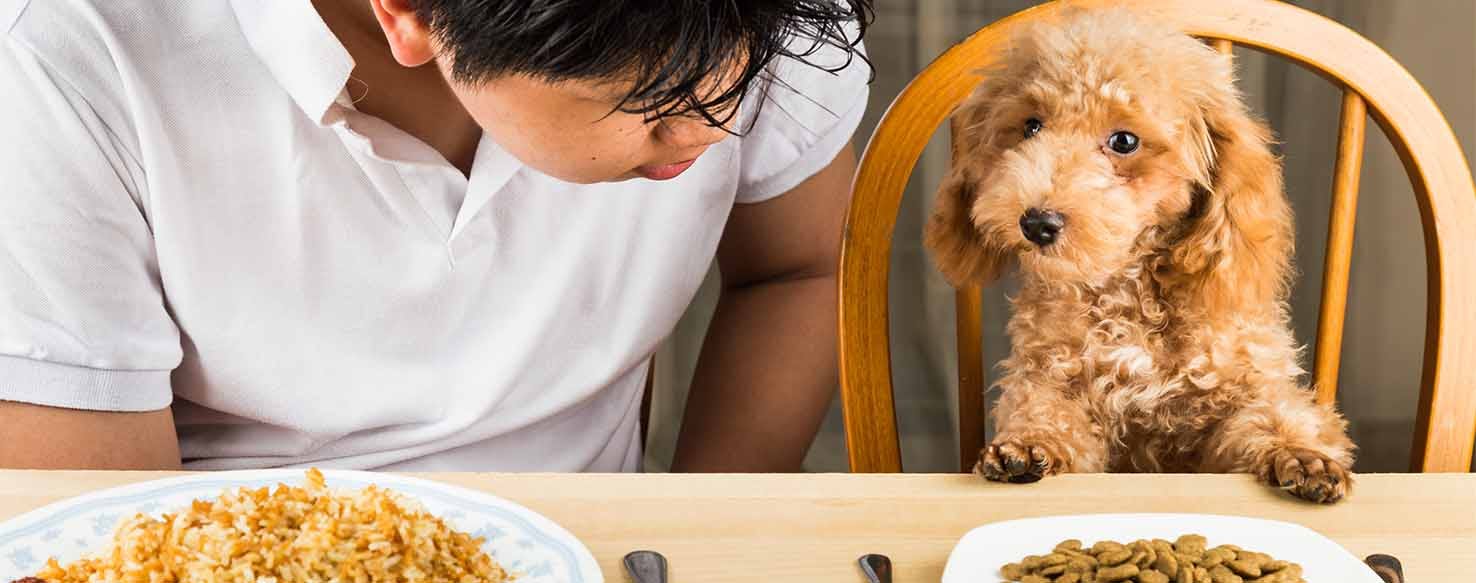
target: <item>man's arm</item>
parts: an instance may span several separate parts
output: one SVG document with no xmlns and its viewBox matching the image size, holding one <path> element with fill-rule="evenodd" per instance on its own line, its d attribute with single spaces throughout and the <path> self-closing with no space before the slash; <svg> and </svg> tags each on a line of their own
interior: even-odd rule
<svg viewBox="0 0 1476 583">
<path fill-rule="evenodd" d="M 735 206 L 718 249 L 718 260 L 723 282 L 722 293 L 698 363 L 677 446 L 674 471 L 797 472 L 831 402 L 837 377 L 836 351 L 837 273 L 840 240 L 856 158 L 848 146 L 823 170 L 784 195 L 760 203 Z"/>
<path fill-rule="evenodd" d="M 112 77 L 91 67 L 109 68 L 114 60 L 105 52 L 78 58 L 90 49 L 56 35 L 43 43 L 26 41 L 35 31 L 19 21 L 8 32 L 0 31 L 0 222 L 0 468 L 179 468 L 180 458 L 170 411 L 170 372 L 181 361 L 181 343 L 162 294 L 152 232 L 144 215 L 147 181 L 133 145 L 122 91 L 112 91 Z M 155 411 L 143 413 L 101 413 L 94 410 Z M 96 81 L 80 85 L 71 81 L 83 78 Z M 60 51 L 50 59 L 40 53 Z M 85 97 L 79 87 L 93 88 Z"/>
<path fill-rule="evenodd" d="M 179 469 L 181 461 L 171 411 L 167 408 L 159 411 L 139 413 L 121 413 L 82 411 L 0 401 L 0 468 L 17 469 L 81 469 L 166 470 Z"/>
</svg>

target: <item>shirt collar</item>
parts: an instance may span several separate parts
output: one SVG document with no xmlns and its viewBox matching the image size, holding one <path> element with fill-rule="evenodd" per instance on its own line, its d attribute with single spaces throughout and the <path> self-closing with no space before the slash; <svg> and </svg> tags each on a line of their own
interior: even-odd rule
<svg viewBox="0 0 1476 583">
<path fill-rule="evenodd" d="M 348 81 L 355 64 L 350 54 L 327 26 L 309 0 L 230 0 L 240 27 L 249 45 L 303 112 L 319 124 L 324 124 L 326 115 Z"/>
</svg>

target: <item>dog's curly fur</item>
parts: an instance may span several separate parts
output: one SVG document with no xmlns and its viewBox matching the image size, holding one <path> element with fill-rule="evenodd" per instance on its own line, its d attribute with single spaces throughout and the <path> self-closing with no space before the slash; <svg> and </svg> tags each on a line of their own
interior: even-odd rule
<svg viewBox="0 0 1476 583">
<path fill-rule="evenodd" d="M 1009 326 L 1013 353 L 1003 362 L 996 418 L 998 435 L 981 453 L 978 471 L 996 481 L 1028 482 L 1059 472 L 1247 472 L 1311 501 L 1332 502 L 1348 494 L 1354 450 L 1343 419 L 1332 407 L 1316 404 L 1304 380 L 1285 302 L 1290 288 L 1293 223 L 1267 127 L 1250 116 L 1235 87 L 1232 61 L 1190 36 L 1123 11 L 1075 11 L 1022 33 L 955 114 L 960 129 L 955 166 L 940 189 L 926 233 L 926 245 L 942 273 L 954 284 L 986 283 L 1015 266 L 1022 282 Z M 1022 233 L 1021 218 L 1028 209 L 1053 210 L 1065 219 L 1057 241 L 1043 245 L 1030 242 Z M 1138 135 L 1138 150 L 1124 156 L 1107 147 L 1109 136 L 1121 130 Z M 1027 138 L 1026 120 L 1040 120 L 1040 132 Z"/>
</svg>

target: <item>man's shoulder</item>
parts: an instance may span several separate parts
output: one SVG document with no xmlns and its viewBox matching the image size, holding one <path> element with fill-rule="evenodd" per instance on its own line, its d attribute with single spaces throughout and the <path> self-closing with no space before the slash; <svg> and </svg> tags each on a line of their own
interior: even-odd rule
<svg viewBox="0 0 1476 583">
<path fill-rule="evenodd" d="M 0 51 L 13 51 L 41 63 L 53 81 L 82 96 L 109 124 L 124 123 L 129 103 L 138 101 L 129 92 L 139 90 L 159 79 L 180 79 L 199 74 L 208 64 L 208 56 L 222 31 L 236 30 L 230 3 L 220 0 L 0 0 Z"/>
<path fill-rule="evenodd" d="M 786 192 L 824 167 L 852 138 L 866 108 L 871 68 L 863 53 L 829 45 L 801 51 L 803 59 L 785 56 L 770 64 L 769 76 L 758 88 L 764 98 L 752 100 L 743 122 L 745 131 L 742 135 L 739 202 L 757 202 Z"/>
<path fill-rule="evenodd" d="M 169 29 L 152 27 L 187 24 L 192 20 L 211 13 L 229 14 L 230 6 L 229 2 L 178 0 L 0 0 L 0 29 L 11 34 L 45 34 L 56 36 L 93 32 L 108 31 L 122 39 L 131 34 L 144 35 L 156 35 L 169 32 Z"/>
<path fill-rule="evenodd" d="M 774 123 L 796 126 L 810 133 L 822 134 L 856 108 L 865 106 L 872 69 L 861 44 L 857 41 L 854 51 L 847 48 L 806 39 L 796 39 L 790 49 L 795 54 L 780 56 L 768 65 L 767 75 L 758 88 L 763 95 L 759 124 Z M 767 119 L 781 117 L 782 121 Z"/>
<path fill-rule="evenodd" d="M 20 14 L 25 8 L 29 4 L 29 0 L 0 0 L 0 31 L 8 31 L 19 17 Z"/>
<path fill-rule="evenodd" d="M 0 0 L 0 32 L 57 69 L 93 65 L 118 67 L 125 59 L 144 60 L 165 57 L 170 53 L 187 52 L 209 31 L 217 30 L 220 24 L 233 21 L 229 2 L 210 0 Z"/>
<path fill-rule="evenodd" d="M 0 33 L 7 32 L 13 28 L 23 12 L 32 4 L 32 0 L 0 0 Z"/>
</svg>

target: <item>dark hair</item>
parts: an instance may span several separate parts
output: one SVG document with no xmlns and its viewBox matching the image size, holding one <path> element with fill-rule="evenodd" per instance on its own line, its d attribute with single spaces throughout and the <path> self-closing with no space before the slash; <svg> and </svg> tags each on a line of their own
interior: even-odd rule
<svg viewBox="0 0 1476 583">
<path fill-rule="evenodd" d="M 451 61 L 452 78 L 469 85 L 510 74 L 528 75 L 549 82 L 602 79 L 633 82 L 614 110 L 656 117 L 696 114 L 712 125 L 725 126 L 736 112 L 736 105 L 754 81 L 769 82 L 768 65 L 777 57 L 792 58 L 833 73 L 859 59 L 871 65 L 857 47 L 872 18 L 871 0 L 412 0 L 417 14 L 441 43 Z M 848 57 L 840 64 L 822 65 L 807 59 L 827 47 L 843 49 Z M 705 85 L 734 70 L 742 70 L 736 77 L 730 75 L 712 94 L 698 95 Z M 847 38 L 846 23 L 858 22 L 857 38 Z"/>
</svg>

